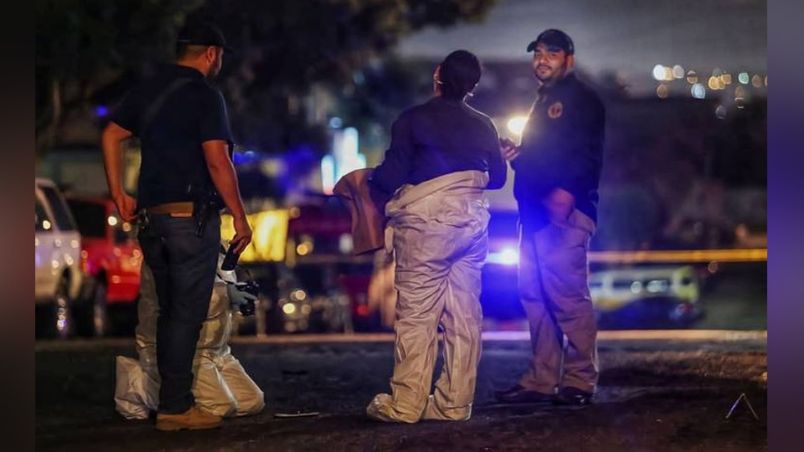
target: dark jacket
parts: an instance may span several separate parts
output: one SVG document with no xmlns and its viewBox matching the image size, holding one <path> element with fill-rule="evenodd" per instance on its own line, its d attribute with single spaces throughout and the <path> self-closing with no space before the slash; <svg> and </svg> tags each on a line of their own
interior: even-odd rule
<svg viewBox="0 0 804 452">
<path fill-rule="evenodd" d="M 514 193 L 519 205 L 521 222 L 527 227 L 537 229 L 550 222 L 540 201 L 555 188 L 561 188 L 573 194 L 578 209 L 597 222 L 598 189 L 603 155 L 605 109 L 597 94 L 571 74 L 552 86 L 541 88 L 531 110 L 520 147 L 521 155 L 512 163 L 515 173 Z"/>
<path fill-rule="evenodd" d="M 488 117 L 459 100 L 452 100 L 441 97 L 434 97 L 427 102 L 404 111 L 393 125 L 391 143 L 383 162 L 376 169 L 371 178 L 372 185 L 389 196 L 405 183 L 415 185 L 449 173 L 470 170 L 489 172 L 488 189 L 498 189 L 504 185 L 506 177 L 506 165 L 501 155 L 498 134 L 492 122 Z"/>
</svg>

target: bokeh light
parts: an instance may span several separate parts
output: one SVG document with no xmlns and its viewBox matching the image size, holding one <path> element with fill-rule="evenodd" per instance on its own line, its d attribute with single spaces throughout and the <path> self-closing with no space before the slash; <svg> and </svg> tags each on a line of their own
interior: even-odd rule
<svg viewBox="0 0 804 452">
<path fill-rule="evenodd" d="M 663 81 L 665 77 L 665 68 L 662 64 L 657 64 L 653 69 L 652 73 L 655 80 L 659 81 Z"/>
</svg>

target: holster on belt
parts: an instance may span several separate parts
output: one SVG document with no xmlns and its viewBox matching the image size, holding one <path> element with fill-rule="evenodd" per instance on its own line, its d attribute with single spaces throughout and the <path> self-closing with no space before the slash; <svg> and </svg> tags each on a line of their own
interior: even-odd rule
<svg viewBox="0 0 804 452">
<path fill-rule="evenodd" d="M 187 191 L 193 200 L 190 204 L 192 205 L 192 214 L 196 223 L 196 235 L 200 237 L 202 236 L 209 220 L 213 214 L 218 214 L 223 206 L 223 202 L 215 188 L 209 185 L 201 184 L 198 185 L 190 184 Z"/>
<path fill-rule="evenodd" d="M 200 237 L 202 236 L 206 227 L 210 214 L 213 209 L 212 205 L 209 201 L 205 200 L 196 200 L 194 203 L 194 217 L 196 224 L 196 235 Z"/>
</svg>

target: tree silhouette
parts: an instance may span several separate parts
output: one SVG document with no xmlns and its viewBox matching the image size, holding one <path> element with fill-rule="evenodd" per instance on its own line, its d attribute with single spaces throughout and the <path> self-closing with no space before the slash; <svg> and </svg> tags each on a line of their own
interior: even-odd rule
<svg viewBox="0 0 804 452">
<path fill-rule="evenodd" d="M 236 53 L 225 57 L 224 71 L 219 82 L 229 101 L 235 135 L 243 145 L 271 151 L 280 151 L 301 143 L 322 145 L 321 106 L 310 102 L 311 88 L 321 86 L 348 94 L 357 84 L 359 70 L 373 58 L 383 57 L 402 36 L 429 25 L 447 27 L 462 21 L 479 21 L 497 0 L 409 0 L 387 1 L 365 0 L 275 0 L 262 2 L 241 0 L 36 0 L 37 147 L 40 152 L 60 141 L 65 121 L 70 115 L 87 111 L 97 104 L 112 105 L 134 81 L 153 70 L 155 62 L 171 61 L 176 32 L 187 19 L 211 19 L 220 25 Z"/>
</svg>

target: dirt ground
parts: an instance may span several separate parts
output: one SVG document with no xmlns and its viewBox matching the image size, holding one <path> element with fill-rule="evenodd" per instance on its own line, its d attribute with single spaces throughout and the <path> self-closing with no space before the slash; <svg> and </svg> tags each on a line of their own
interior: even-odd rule
<svg viewBox="0 0 804 452">
<path fill-rule="evenodd" d="M 380 424 L 365 418 L 365 406 L 377 392 L 387 392 L 392 368 L 392 343 L 386 341 L 357 343 L 324 341 L 286 344 L 248 341 L 233 345 L 234 353 L 265 393 L 267 408 L 258 416 L 227 420 L 222 428 L 211 431 L 167 433 L 155 431 L 151 421 L 126 421 L 114 411 L 114 356 L 134 356 L 133 342 L 127 340 L 36 344 L 36 450 L 181 450 L 186 451 L 227 450 L 315 451 L 394 450 L 495 450 L 648 451 L 746 451 L 767 450 L 767 359 L 765 338 L 675 340 L 671 338 L 646 340 L 637 338 L 600 341 L 601 379 L 596 402 L 589 407 L 517 406 L 495 404 L 492 391 L 512 385 L 528 363 L 529 343 L 521 340 L 484 342 L 473 419 L 461 423 L 423 422 L 413 425 Z M 760 418 L 756 421 L 746 405 L 738 406 L 730 419 L 725 418 L 732 405 L 743 392 Z M 278 419 L 275 412 L 320 411 L 314 418 Z"/>
</svg>

